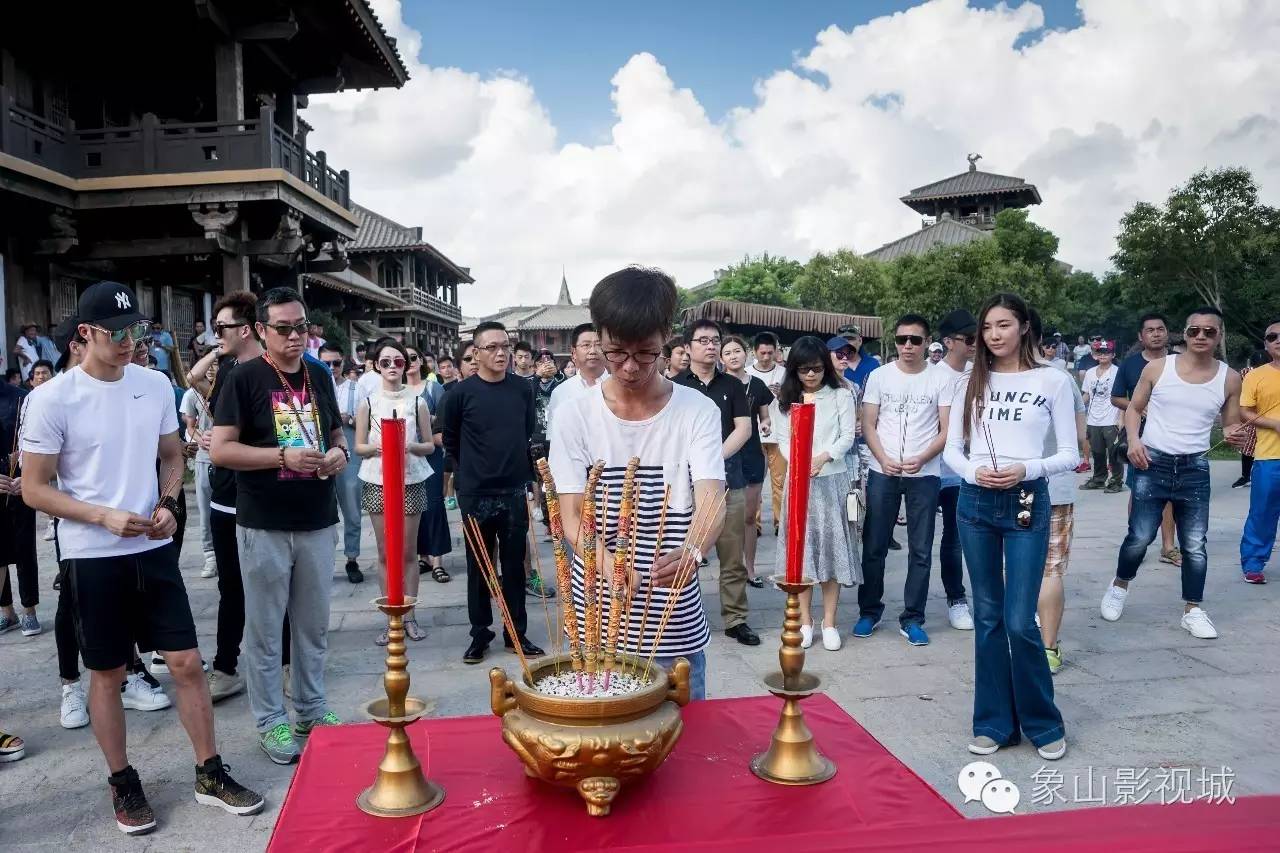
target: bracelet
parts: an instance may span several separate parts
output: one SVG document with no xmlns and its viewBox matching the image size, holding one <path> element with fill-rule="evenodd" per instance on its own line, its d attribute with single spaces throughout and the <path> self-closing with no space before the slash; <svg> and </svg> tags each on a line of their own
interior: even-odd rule
<svg viewBox="0 0 1280 853">
<path fill-rule="evenodd" d="M 172 496 L 166 495 L 161 497 L 157 504 L 157 508 L 167 510 L 177 519 L 179 507 L 177 500 Z"/>
<path fill-rule="evenodd" d="M 280 446 L 279 451 L 279 469 L 282 471 L 286 470 L 285 455 L 285 448 Z"/>
</svg>

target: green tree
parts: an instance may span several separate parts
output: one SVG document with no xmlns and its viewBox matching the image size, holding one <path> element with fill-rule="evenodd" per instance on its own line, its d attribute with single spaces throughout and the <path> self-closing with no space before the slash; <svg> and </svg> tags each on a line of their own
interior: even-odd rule
<svg viewBox="0 0 1280 853">
<path fill-rule="evenodd" d="M 849 249 L 841 249 L 829 254 L 818 252 L 804 266 L 792 285 L 792 291 L 801 306 L 807 309 L 851 314 L 872 315 L 877 314 L 877 306 L 889 281 L 886 264 L 859 256 Z"/>
<path fill-rule="evenodd" d="M 1186 184 L 1173 189 L 1163 206 L 1141 201 L 1121 219 L 1114 263 L 1130 285 L 1121 295 L 1132 307 L 1163 311 L 1176 323 L 1197 305 L 1210 304 L 1222 310 L 1231 325 L 1256 341 L 1265 325 L 1280 314 L 1280 209 L 1259 203 L 1257 186 L 1247 168 L 1226 168 L 1195 173 Z M 1253 344 L 1240 340 L 1234 349 L 1247 351 Z"/>
<path fill-rule="evenodd" d="M 308 315 L 311 322 L 319 323 L 323 330 L 322 335 L 327 343 L 339 347 L 345 356 L 349 357 L 351 352 L 349 338 L 343 324 L 330 313 L 320 310 L 309 310 Z"/>
<path fill-rule="evenodd" d="M 801 263 L 793 260 L 765 253 L 755 258 L 747 257 L 739 264 L 730 266 L 720 278 L 714 297 L 742 302 L 789 307 L 794 307 L 797 303 L 791 287 L 802 269 Z"/>
<path fill-rule="evenodd" d="M 1055 258 L 1059 245 L 1058 239 L 1051 231 L 1030 221 L 1027 209 L 1007 208 L 996 215 L 993 237 L 1002 257 L 1007 262 L 1021 261 L 1033 267 L 1046 269 L 1057 264 Z"/>
</svg>

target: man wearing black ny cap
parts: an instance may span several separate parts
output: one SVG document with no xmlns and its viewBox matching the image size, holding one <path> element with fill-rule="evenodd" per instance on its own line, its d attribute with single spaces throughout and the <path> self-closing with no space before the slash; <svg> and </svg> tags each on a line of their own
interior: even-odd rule
<svg viewBox="0 0 1280 853">
<path fill-rule="evenodd" d="M 962 630 L 973 630 L 974 626 L 964 587 L 963 560 L 957 525 L 956 511 L 962 477 L 948 467 L 944 459 L 941 465 L 941 485 L 939 500 L 942 513 L 943 529 L 939 550 L 940 573 L 948 603 L 948 617 L 951 627 Z M 954 397 L 964 393 L 976 348 L 977 320 L 968 310 L 958 309 L 943 317 L 939 326 L 939 335 L 946 350 L 945 357 L 930 369 L 943 372 L 949 376 L 950 384 L 940 397 L 940 405 L 950 405 Z"/>
<path fill-rule="evenodd" d="M 150 832 L 157 825 L 136 772 L 128 762 L 120 687 L 135 644 L 162 651 L 177 689 L 179 714 L 197 756 L 195 799 L 244 816 L 262 811 L 263 797 L 240 786 L 229 775 L 215 748 L 212 708 L 188 601 L 172 542 L 184 464 L 171 385 L 163 375 L 132 364 L 135 342 L 147 335 L 148 325 L 129 286 L 101 281 L 85 290 L 78 305 L 79 332 L 86 342 L 82 364 L 54 378 L 30 400 L 21 442 L 24 466 L 23 497 L 28 505 L 60 519 L 58 539 L 84 663 L 92 674 L 89 695 L 90 719 L 108 766 L 118 828 L 130 835 Z"/>
</svg>

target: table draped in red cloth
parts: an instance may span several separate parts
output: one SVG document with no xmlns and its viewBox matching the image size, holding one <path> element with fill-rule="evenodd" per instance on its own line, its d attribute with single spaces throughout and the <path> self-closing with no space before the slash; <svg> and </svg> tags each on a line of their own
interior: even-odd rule
<svg viewBox="0 0 1280 853">
<path fill-rule="evenodd" d="M 409 727 L 412 743 L 429 777 L 447 789 L 444 804 L 424 817 L 379 820 L 356 809 L 355 796 L 372 782 L 385 740 L 385 729 L 371 724 L 317 729 L 311 737 L 285 801 L 269 849 L 275 851 L 491 851 L 511 845 L 509 849 L 561 851 L 609 848 L 680 850 L 705 844 L 732 843 L 743 849 L 778 849 L 797 833 L 855 838 L 862 831 L 899 828 L 909 837 L 911 825 L 964 821 L 957 811 L 825 695 L 804 701 L 805 716 L 821 750 L 840 768 L 833 780 L 815 787 L 787 787 L 762 782 L 749 771 L 749 758 L 767 748 L 782 703 L 771 696 L 694 702 L 683 710 L 684 732 L 668 760 L 650 778 L 624 787 L 607 818 L 590 818 L 578 793 L 527 778 L 519 761 L 502 740 L 497 717 L 428 719 Z"/>
</svg>

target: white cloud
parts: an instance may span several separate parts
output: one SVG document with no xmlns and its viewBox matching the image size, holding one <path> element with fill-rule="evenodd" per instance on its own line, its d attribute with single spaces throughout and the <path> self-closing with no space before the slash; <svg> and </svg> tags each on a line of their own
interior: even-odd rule
<svg viewBox="0 0 1280 853">
<path fill-rule="evenodd" d="M 423 225 L 426 238 L 473 271 L 478 283 L 462 292 L 464 311 L 475 314 L 554 299 L 563 263 L 578 299 L 604 274 L 630 261 L 662 266 L 688 286 L 708 279 L 715 268 L 761 250 L 806 259 L 812 252 L 848 246 L 866 252 L 919 226 L 916 215 L 896 200 L 910 188 L 962 171 L 966 152 L 982 152 L 984 169 L 1023 176 L 1037 184 L 1045 201 L 1031 214 L 1062 237 L 1061 257 L 1081 268 L 1106 270 L 1119 217 L 1138 199 L 1158 200 L 1201 166 L 1248 165 L 1271 200 L 1280 195 L 1280 6 L 1260 0 L 1150 3 L 1080 0 L 1084 25 L 1065 32 L 1042 32 L 1043 14 L 1033 3 L 978 11 L 959 0 L 937 0 L 847 31 L 832 27 L 815 35 L 815 44 L 796 64 L 756 82 L 755 101 L 711 122 L 693 92 L 672 81 L 661 62 L 661 43 L 633 57 L 612 77 L 614 121 L 608 140 L 596 145 L 563 144 L 531 85 L 516 72 L 489 77 L 419 62 L 422 37 L 403 23 L 397 0 L 373 0 L 410 66 L 412 77 L 405 89 L 317 97 L 308 113 L 315 145 L 352 173 L 357 200 L 407 224 Z M 1013 44 L 1027 32 L 1040 38 L 1016 50 Z"/>
</svg>

